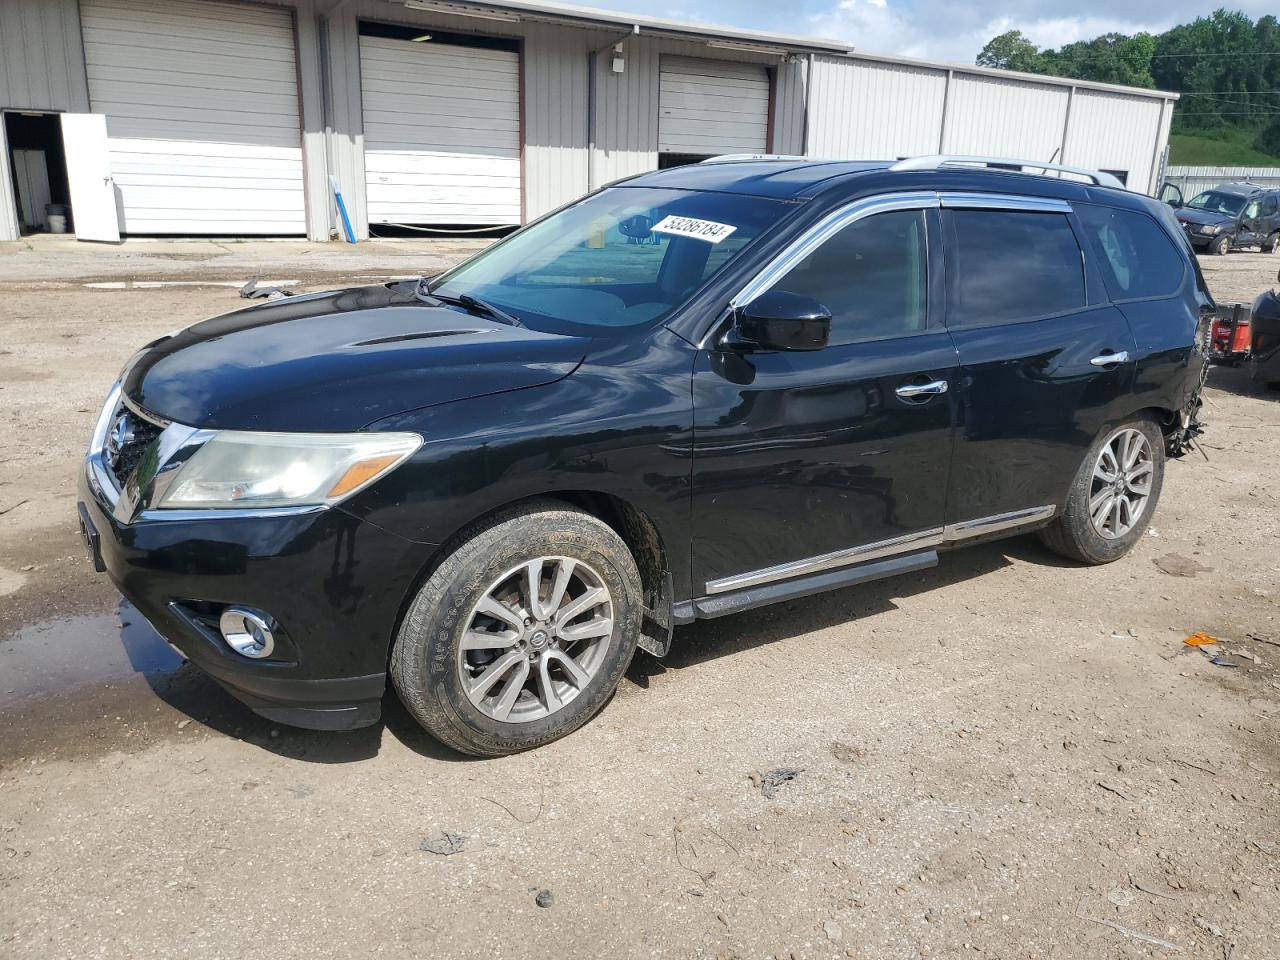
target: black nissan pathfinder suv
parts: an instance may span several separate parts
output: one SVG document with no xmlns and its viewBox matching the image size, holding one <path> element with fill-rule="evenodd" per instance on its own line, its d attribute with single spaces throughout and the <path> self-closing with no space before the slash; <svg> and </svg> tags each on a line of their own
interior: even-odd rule
<svg viewBox="0 0 1280 960">
<path fill-rule="evenodd" d="M 548 215 L 436 278 L 285 298 L 197 324 L 147 346 L 128 363 L 102 411 L 82 473 L 80 519 L 95 562 L 172 644 L 262 715 L 301 726 L 341 730 L 377 721 L 388 674 L 411 712 L 434 736 L 464 752 L 495 755 L 540 745 L 577 728 L 603 707 L 637 647 L 663 655 L 678 624 L 935 565 L 944 550 L 1035 529 L 1053 550 L 1086 564 L 1116 561 L 1142 536 L 1160 497 L 1166 454 L 1181 452 L 1196 426 L 1210 300 L 1184 236 L 1166 205 L 1122 189 L 1106 175 L 1058 168 L 1048 177 L 933 156 L 889 164 L 757 158 L 705 163 L 626 179 Z"/>
</svg>

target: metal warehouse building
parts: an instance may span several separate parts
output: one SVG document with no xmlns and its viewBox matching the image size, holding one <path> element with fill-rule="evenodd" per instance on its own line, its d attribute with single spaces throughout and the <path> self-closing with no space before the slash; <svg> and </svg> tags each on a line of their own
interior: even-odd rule
<svg viewBox="0 0 1280 960">
<path fill-rule="evenodd" d="M 1109 170 L 1144 193 L 1158 184 L 1175 94 L 865 54 L 835 42 L 697 25 L 538 2 L 457 3 L 417 0 L 0 0 L 0 241 L 46 225 L 51 207 L 68 206 L 78 237 L 110 240 L 116 235 L 275 235 L 330 240 L 341 227 L 331 185 L 340 188 L 357 236 L 390 224 L 463 230 L 522 223 L 618 177 L 723 153 L 765 152 L 839 158 L 887 159 L 936 152 L 1023 157 Z"/>
</svg>

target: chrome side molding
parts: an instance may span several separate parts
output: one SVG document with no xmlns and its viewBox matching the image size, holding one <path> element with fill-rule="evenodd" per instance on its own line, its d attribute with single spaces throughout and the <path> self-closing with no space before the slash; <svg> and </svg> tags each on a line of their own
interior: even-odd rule
<svg viewBox="0 0 1280 960">
<path fill-rule="evenodd" d="M 992 533 L 999 532 L 1051 519 L 1057 511 L 1054 505 L 1045 505 L 947 525 L 945 529 L 945 542 L 955 542 Z"/>
<path fill-rule="evenodd" d="M 1055 516 L 1056 506 L 1046 505 L 945 525 L 906 535 L 710 581 L 705 584 L 705 595 L 712 595 L 745 589 L 763 584 L 807 575 L 866 562 L 938 547 L 945 544 L 1005 531 L 1047 520 Z"/>
</svg>

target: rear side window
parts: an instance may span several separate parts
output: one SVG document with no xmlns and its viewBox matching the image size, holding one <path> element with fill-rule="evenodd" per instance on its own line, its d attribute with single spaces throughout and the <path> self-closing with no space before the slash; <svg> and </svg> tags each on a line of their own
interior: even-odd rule
<svg viewBox="0 0 1280 960">
<path fill-rule="evenodd" d="M 1261 215 L 1265 217 L 1274 216 L 1280 207 L 1280 195 L 1274 194 L 1270 194 L 1264 199 L 1261 211 Z"/>
<path fill-rule="evenodd" d="M 1068 312 L 1085 307 L 1085 284 L 1081 251 L 1066 215 L 1053 213 L 971 210 L 945 211 L 949 244 L 949 325 L 970 326 L 1017 322 Z"/>
<path fill-rule="evenodd" d="M 1075 209 L 1103 274 L 1111 298 L 1118 301 L 1172 296 L 1181 289 L 1185 270 L 1185 259 L 1168 235 L 1153 219 L 1139 212 L 1078 203 Z"/>
</svg>

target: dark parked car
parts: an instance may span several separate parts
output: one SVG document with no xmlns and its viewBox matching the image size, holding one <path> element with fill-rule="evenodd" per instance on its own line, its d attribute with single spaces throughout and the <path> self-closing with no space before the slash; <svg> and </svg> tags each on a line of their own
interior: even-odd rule
<svg viewBox="0 0 1280 960">
<path fill-rule="evenodd" d="M 1280 286 L 1256 297 L 1252 306 L 1250 319 L 1251 347 L 1250 353 L 1253 379 L 1263 383 L 1271 389 L 1280 390 Z M 1276 279 L 1280 284 L 1280 275 Z"/>
<path fill-rule="evenodd" d="M 637 646 L 662 656 L 677 625 L 934 565 L 951 548 L 1037 529 L 1051 549 L 1086 564 L 1118 560 L 1141 538 L 1160 496 L 1166 453 L 1180 451 L 1195 428 L 1212 302 L 1169 207 L 1116 187 L 921 158 L 894 164 L 772 159 L 714 162 L 637 176 L 564 207 L 434 279 L 295 296 L 204 322 L 150 344 L 129 362 L 101 414 L 81 482 L 81 520 L 94 557 L 137 608 L 187 656 L 265 717 L 312 728 L 345 729 L 377 721 L 388 674 L 413 715 L 435 736 L 465 753 L 500 754 L 547 743 L 586 722 L 607 701 Z"/>
<path fill-rule="evenodd" d="M 1197 195 L 1183 206 L 1177 197 L 1172 198 L 1177 211 L 1176 215 L 1193 245 L 1221 256 L 1236 247 L 1257 246 L 1264 252 L 1274 252 L 1280 244 L 1280 189 L 1262 187 L 1248 183 L 1225 183 Z"/>
</svg>

